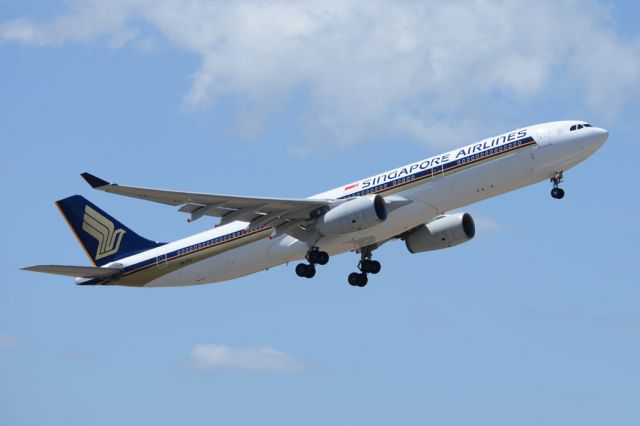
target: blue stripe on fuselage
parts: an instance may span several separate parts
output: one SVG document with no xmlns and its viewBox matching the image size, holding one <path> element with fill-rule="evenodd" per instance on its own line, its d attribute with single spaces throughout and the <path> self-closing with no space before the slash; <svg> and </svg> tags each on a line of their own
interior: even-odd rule
<svg viewBox="0 0 640 426">
<path fill-rule="evenodd" d="M 145 260 L 132 265 L 128 266 L 123 269 L 123 277 L 147 269 L 150 267 L 157 266 L 158 262 L 166 262 L 184 257 L 201 251 L 207 249 L 218 246 L 247 237 L 271 228 L 267 226 L 262 227 L 237 231 L 184 247 L 178 249 L 164 254 L 161 259 L 157 256 Z M 97 278 L 81 283 L 81 285 L 93 285 L 108 284 L 112 281 Z"/>
<path fill-rule="evenodd" d="M 412 183 L 432 177 L 437 177 L 459 168 L 464 167 L 495 156 L 512 152 L 536 144 L 534 138 L 530 136 L 522 139 L 507 143 L 500 146 L 492 147 L 483 151 L 454 160 L 448 162 L 440 165 L 416 172 L 412 174 L 386 182 L 371 186 L 351 194 L 340 197 L 342 199 L 372 194 L 378 194 Z M 375 177 L 376 180 L 380 177 Z"/>
<path fill-rule="evenodd" d="M 372 194 L 378 194 L 432 177 L 436 177 L 457 169 L 471 165 L 496 156 L 513 152 L 536 144 L 534 137 L 529 136 L 522 139 L 507 143 L 470 155 L 399 178 L 358 191 L 339 198 L 343 199 Z M 270 229 L 269 225 L 254 229 L 237 231 L 166 253 L 166 261 L 177 259 L 202 250 L 220 245 Z M 126 276 L 147 269 L 157 264 L 158 258 L 154 257 L 124 268 L 124 276 Z M 93 285 L 108 284 L 112 281 L 101 279 L 94 279 L 82 283 L 81 285 Z"/>
</svg>

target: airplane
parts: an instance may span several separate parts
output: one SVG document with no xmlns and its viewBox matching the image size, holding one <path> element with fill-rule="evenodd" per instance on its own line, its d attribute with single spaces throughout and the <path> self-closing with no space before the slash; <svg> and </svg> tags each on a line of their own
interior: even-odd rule
<svg viewBox="0 0 640 426">
<path fill-rule="evenodd" d="M 549 179 L 552 185 L 551 196 L 558 200 L 566 194 L 559 186 L 566 171 L 583 161 L 601 147 L 608 138 L 608 131 L 583 121 L 556 121 L 521 128 L 363 179 L 304 199 L 253 197 L 186 192 L 119 185 L 86 173 L 80 174 L 93 189 L 179 207 L 179 211 L 189 214 L 188 222 L 207 216 L 219 217 L 220 221 L 214 228 L 170 243 L 155 242 L 142 237 L 81 196 L 76 195 L 57 201 L 57 206 L 94 266 L 40 265 L 22 268 L 26 270 L 74 277 L 77 285 L 114 285 L 140 287 L 163 287 L 193 285 L 226 281 L 301 259 L 294 270 L 299 277 L 312 278 L 316 273 L 316 266 L 326 265 L 330 257 L 347 252 L 359 254 L 358 271 L 348 275 L 348 284 L 363 288 L 368 282 L 368 275 L 380 273 L 382 263 L 372 258 L 373 251 L 388 241 L 402 240 L 411 254 L 448 248 L 471 240 L 475 235 L 475 224 L 471 214 L 464 212 L 448 213 L 469 204 Z"/>
</svg>

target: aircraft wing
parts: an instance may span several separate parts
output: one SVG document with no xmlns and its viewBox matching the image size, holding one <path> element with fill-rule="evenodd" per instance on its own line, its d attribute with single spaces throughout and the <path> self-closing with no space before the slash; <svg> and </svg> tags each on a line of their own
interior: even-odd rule
<svg viewBox="0 0 640 426">
<path fill-rule="evenodd" d="M 104 278 L 117 275 L 123 271 L 119 268 L 98 267 L 78 266 L 56 265 L 37 265 L 34 266 L 22 268 L 23 270 L 62 275 L 74 277 L 89 278 Z"/>
<path fill-rule="evenodd" d="M 108 182 L 88 173 L 80 174 L 89 184 L 92 188 L 107 192 L 156 202 L 181 207 L 179 211 L 191 214 L 189 221 L 195 220 L 205 216 L 221 217 L 220 226 L 236 220 L 250 222 L 249 226 L 254 228 L 267 225 L 274 227 L 286 228 L 286 233 L 298 238 L 299 233 L 296 229 L 300 225 L 323 214 L 333 206 L 346 200 L 294 199 L 238 196 L 187 192 L 127 186 Z"/>
</svg>

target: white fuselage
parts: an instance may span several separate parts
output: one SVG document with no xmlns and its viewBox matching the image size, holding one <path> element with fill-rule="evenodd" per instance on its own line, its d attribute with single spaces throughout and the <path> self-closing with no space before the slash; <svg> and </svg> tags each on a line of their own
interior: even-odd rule
<svg viewBox="0 0 640 426">
<path fill-rule="evenodd" d="M 385 221 L 373 227 L 353 233 L 323 237 L 315 244 L 322 250 L 334 255 L 360 249 L 365 246 L 382 243 L 431 220 L 436 216 L 481 200 L 548 179 L 556 172 L 565 171 L 589 157 L 603 144 L 609 134 L 604 129 L 589 127 L 570 132 L 570 126 L 585 122 L 573 121 L 558 121 L 527 127 L 392 170 L 357 182 L 316 195 L 309 198 L 336 199 L 373 193 L 398 195 L 411 202 L 389 213 Z M 153 260 L 158 275 L 143 285 L 147 287 L 157 287 L 202 284 L 229 280 L 303 258 L 308 250 L 307 244 L 287 235 L 271 238 L 269 229 L 264 229 L 245 239 L 245 243 L 234 242 L 234 236 L 246 230 L 247 222 L 234 222 L 117 261 L 121 266 L 128 267 Z M 228 239 L 229 248 L 203 259 L 191 262 L 183 262 L 179 268 L 167 268 L 173 256 L 166 255 L 190 250 L 218 240 L 223 244 L 223 239 Z M 429 176 L 417 178 L 419 171 L 429 169 Z M 446 164 L 444 171 L 437 167 Z M 163 274 L 162 268 L 172 271 Z"/>
</svg>

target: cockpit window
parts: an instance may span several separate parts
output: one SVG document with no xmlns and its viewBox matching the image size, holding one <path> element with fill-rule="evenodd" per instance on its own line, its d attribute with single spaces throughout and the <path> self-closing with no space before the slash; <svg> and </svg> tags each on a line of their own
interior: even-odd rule
<svg viewBox="0 0 640 426">
<path fill-rule="evenodd" d="M 592 125 L 587 123 L 583 123 L 585 124 L 579 124 L 573 125 L 570 127 L 570 131 L 573 131 L 581 129 L 588 127 L 592 127 Z"/>
<path fill-rule="evenodd" d="M 582 123 L 584 124 L 579 124 L 573 125 L 570 127 L 570 131 L 573 131 L 589 127 L 592 127 L 592 125 L 588 123 Z"/>
</svg>

